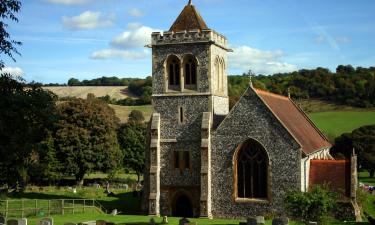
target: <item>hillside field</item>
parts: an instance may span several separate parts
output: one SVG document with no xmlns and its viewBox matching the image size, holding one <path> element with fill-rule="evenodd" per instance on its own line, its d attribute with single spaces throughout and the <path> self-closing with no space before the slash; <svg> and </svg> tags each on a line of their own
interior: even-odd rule
<svg viewBox="0 0 375 225">
<path fill-rule="evenodd" d="M 151 105 L 135 106 L 124 106 L 114 105 L 110 105 L 115 111 L 116 114 L 119 119 L 120 119 L 121 123 L 123 123 L 127 122 L 128 117 L 131 111 L 133 110 L 137 110 L 142 111 L 145 119 L 145 122 L 149 121 L 151 115 L 153 110 Z"/>
<path fill-rule="evenodd" d="M 108 95 L 112 98 L 115 99 L 123 99 L 129 97 L 133 97 L 133 98 L 137 97 L 128 92 L 128 90 L 126 86 L 59 86 L 57 87 L 43 87 L 43 88 L 51 91 L 60 97 L 71 97 L 86 98 L 87 94 L 91 93 L 95 95 L 96 97 L 100 97 Z"/>
<path fill-rule="evenodd" d="M 331 139 L 335 137 L 339 136 L 343 133 L 350 132 L 359 127 L 366 125 L 370 125 L 375 124 L 375 111 L 340 111 L 320 112 L 308 113 L 309 117 L 324 134 Z"/>
</svg>

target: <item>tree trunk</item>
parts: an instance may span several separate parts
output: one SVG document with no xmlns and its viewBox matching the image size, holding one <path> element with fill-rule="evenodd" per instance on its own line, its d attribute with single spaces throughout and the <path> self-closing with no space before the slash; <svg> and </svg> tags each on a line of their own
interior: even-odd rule
<svg viewBox="0 0 375 225">
<path fill-rule="evenodd" d="M 369 172 L 370 178 L 373 178 L 374 177 L 375 169 L 370 169 Z"/>
<path fill-rule="evenodd" d="M 79 187 L 83 186 L 85 172 L 78 172 L 75 177 L 76 177 L 76 181 L 78 187 L 79 185 Z"/>
</svg>

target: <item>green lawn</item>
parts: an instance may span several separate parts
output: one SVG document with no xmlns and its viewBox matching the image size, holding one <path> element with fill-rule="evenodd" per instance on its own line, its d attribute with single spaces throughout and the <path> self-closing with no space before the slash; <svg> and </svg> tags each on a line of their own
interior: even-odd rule
<svg viewBox="0 0 375 225">
<path fill-rule="evenodd" d="M 372 195 L 368 194 L 366 200 L 364 204 L 364 210 L 373 217 L 375 218 L 375 195 Z M 365 172 L 360 172 L 359 175 L 359 182 L 363 182 L 362 183 L 371 185 L 375 186 L 375 178 L 369 178 L 369 174 L 366 170 Z"/>
<path fill-rule="evenodd" d="M 339 136 L 343 133 L 347 132 L 351 132 L 353 130 L 362 126 L 367 125 L 375 124 L 375 111 L 333 111 L 329 112 L 317 112 L 308 114 L 310 118 L 325 135 L 332 139 L 333 138 Z"/>
</svg>

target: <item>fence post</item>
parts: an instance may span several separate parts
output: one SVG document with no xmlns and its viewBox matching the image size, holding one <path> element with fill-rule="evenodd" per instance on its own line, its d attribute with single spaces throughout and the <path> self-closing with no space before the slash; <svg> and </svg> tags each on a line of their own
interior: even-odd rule
<svg viewBox="0 0 375 225">
<path fill-rule="evenodd" d="M 62 215 L 64 215 L 64 199 L 62 199 Z"/>
<path fill-rule="evenodd" d="M 9 210 L 8 204 L 8 200 L 6 200 L 6 208 L 5 217 L 8 218 L 8 208 Z"/>
<path fill-rule="evenodd" d="M 35 199 L 35 216 L 37 216 L 38 211 L 37 207 L 38 207 L 37 201 L 39 200 Z"/>
<path fill-rule="evenodd" d="M 24 218 L 24 201 L 22 198 L 21 203 L 21 217 Z"/>
<path fill-rule="evenodd" d="M 48 215 L 50 218 L 50 200 L 48 200 Z"/>
<path fill-rule="evenodd" d="M 73 198 L 73 208 L 72 213 L 74 216 L 75 211 L 74 213 L 75 209 L 75 200 Z"/>
</svg>

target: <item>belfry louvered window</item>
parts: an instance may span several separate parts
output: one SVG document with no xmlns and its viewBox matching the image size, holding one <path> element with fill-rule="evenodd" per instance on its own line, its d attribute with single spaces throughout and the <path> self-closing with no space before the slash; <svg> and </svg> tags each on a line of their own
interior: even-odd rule
<svg viewBox="0 0 375 225">
<path fill-rule="evenodd" d="M 189 58 L 185 64 L 185 84 L 188 85 L 196 85 L 197 70 L 195 61 L 191 58 Z"/>
<path fill-rule="evenodd" d="M 172 86 L 176 86 L 180 85 L 180 67 L 179 60 L 177 57 L 173 56 L 168 60 L 167 70 L 168 68 L 168 73 L 169 85 Z"/>
<path fill-rule="evenodd" d="M 247 140 L 242 146 L 237 155 L 237 194 L 237 198 L 255 198 L 266 199 L 268 194 L 268 157 L 263 147 L 259 143 L 254 140 Z"/>
</svg>

